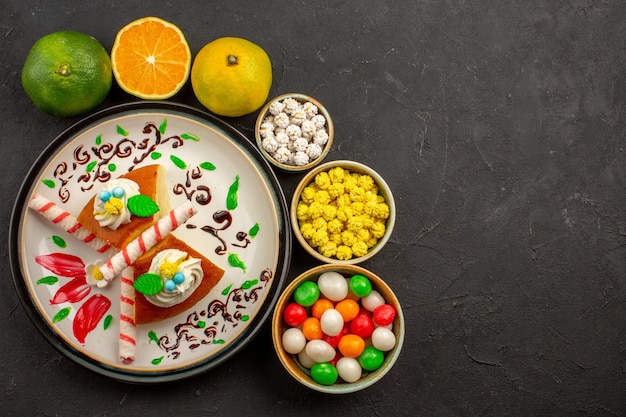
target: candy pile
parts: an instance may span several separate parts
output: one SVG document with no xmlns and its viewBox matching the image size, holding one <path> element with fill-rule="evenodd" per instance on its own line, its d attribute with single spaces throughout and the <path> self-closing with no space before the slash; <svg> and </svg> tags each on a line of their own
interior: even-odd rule
<svg viewBox="0 0 626 417">
<path fill-rule="evenodd" d="M 378 193 L 378 188 L 372 176 L 350 171 L 341 167 L 336 167 L 318 173 L 311 182 L 302 190 L 296 211 L 300 232 L 306 241 L 323 256 L 343 260 L 364 256 L 386 233 L 386 222 L 390 215 L 390 208 L 383 196 Z"/>
<path fill-rule="evenodd" d="M 306 165 L 320 157 L 324 148 L 329 140 L 326 118 L 319 111 L 318 106 L 309 101 L 303 103 L 293 98 L 289 97 L 281 100 L 277 99 L 269 104 L 269 113 L 263 120 L 259 129 L 259 134 L 262 139 L 262 148 L 274 159 L 280 163 L 293 166 L 301 166 Z"/>
<path fill-rule="evenodd" d="M 396 312 L 395 308 L 386 302 L 379 292 L 373 289 L 370 280 L 359 273 L 348 278 L 337 272 L 329 271 L 321 274 L 317 282 L 305 281 L 295 289 L 292 302 L 287 305 L 283 313 L 283 320 L 289 326 L 282 336 L 282 345 L 286 352 L 297 356 L 299 363 L 310 370 L 311 377 L 316 382 L 323 385 L 333 385 L 340 379 L 347 383 L 357 382 L 367 372 L 374 371 L 384 364 L 385 352 L 392 350 L 396 344 L 396 337 L 392 330 Z"/>
</svg>

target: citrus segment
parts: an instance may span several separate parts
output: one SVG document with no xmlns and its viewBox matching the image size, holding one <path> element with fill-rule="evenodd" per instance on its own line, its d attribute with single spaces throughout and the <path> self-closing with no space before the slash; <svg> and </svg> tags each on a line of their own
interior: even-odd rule
<svg viewBox="0 0 626 417">
<path fill-rule="evenodd" d="M 114 77 L 121 88 L 130 94 L 145 99 L 165 99 L 171 97 L 179 91 L 188 79 L 191 66 L 191 51 L 182 31 L 175 25 L 157 17 L 146 17 L 134 21 L 126 25 L 117 33 L 111 53 L 111 58 Z"/>
<path fill-rule="evenodd" d="M 49 34 L 37 40 L 30 50 L 22 69 L 21 79 L 23 87 L 27 94 L 39 109 L 49 114 L 62 117 L 79 115 L 92 109 L 102 102 L 110 90 L 112 83 L 111 63 L 107 52 L 97 40 L 89 35 L 73 31 L 62 31 Z"/>
<path fill-rule="evenodd" d="M 243 38 L 229 37 L 223 37 L 206 44 L 198 53 L 194 60 L 191 71 L 191 81 L 193 90 L 199 102 L 212 112 L 222 116 L 233 117 L 242 116 L 253 112 L 261 107 L 268 97 L 272 82 L 272 68 L 270 59 L 266 52 L 259 46 Z"/>
</svg>

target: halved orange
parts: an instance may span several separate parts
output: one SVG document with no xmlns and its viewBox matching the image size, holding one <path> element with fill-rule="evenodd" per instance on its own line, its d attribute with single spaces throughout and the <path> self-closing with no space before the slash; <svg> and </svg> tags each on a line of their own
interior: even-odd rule
<svg viewBox="0 0 626 417">
<path fill-rule="evenodd" d="M 117 33 L 111 53 L 111 62 L 114 77 L 121 88 L 130 94 L 143 99 L 166 99 L 177 93 L 186 82 L 189 77 L 191 65 L 191 52 L 188 44 L 182 32 L 177 26 L 158 17 L 145 17 L 127 24 Z"/>
</svg>

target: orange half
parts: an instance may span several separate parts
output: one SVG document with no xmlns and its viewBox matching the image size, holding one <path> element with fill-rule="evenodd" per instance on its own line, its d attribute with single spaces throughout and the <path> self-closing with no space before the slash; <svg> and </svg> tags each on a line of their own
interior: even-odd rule
<svg viewBox="0 0 626 417">
<path fill-rule="evenodd" d="M 114 77 L 121 88 L 130 94 L 143 99 L 166 99 L 177 93 L 185 83 L 189 77 L 191 65 L 191 52 L 188 44 L 181 30 L 173 24 L 157 17 L 145 17 L 134 21 L 125 26 L 117 33 L 111 53 L 111 62 Z"/>
</svg>

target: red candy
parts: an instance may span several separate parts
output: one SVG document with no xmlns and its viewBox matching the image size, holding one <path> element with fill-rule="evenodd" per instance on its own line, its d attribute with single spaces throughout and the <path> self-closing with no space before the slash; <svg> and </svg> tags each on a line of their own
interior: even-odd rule
<svg viewBox="0 0 626 417">
<path fill-rule="evenodd" d="M 392 323 L 395 318 L 396 312 L 394 307 L 388 304 L 384 304 L 379 306 L 374 310 L 373 315 L 373 320 L 376 325 L 381 326 L 386 326 Z"/>
<path fill-rule="evenodd" d="M 289 304 L 284 310 L 283 317 L 285 321 L 289 326 L 296 327 L 303 323 L 306 318 L 307 318 L 307 314 L 306 309 L 302 306 L 294 302 Z"/>
<path fill-rule="evenodd" d="M 373 332 L 375 328 L 374 323 L 368 316 L 364 315 L 358 315 L 351 323 L 350 328 L 352 333 L 364 339 L 370 337 Z"/>
</svg>

